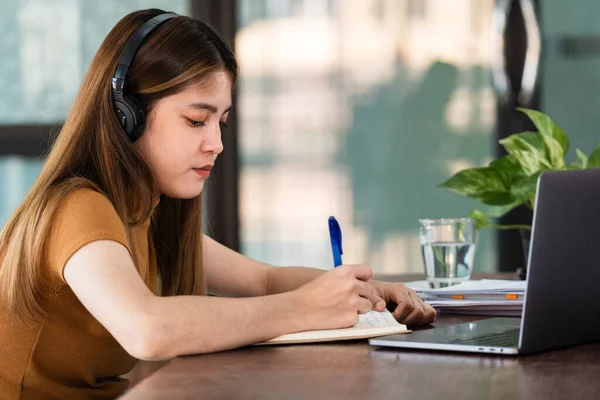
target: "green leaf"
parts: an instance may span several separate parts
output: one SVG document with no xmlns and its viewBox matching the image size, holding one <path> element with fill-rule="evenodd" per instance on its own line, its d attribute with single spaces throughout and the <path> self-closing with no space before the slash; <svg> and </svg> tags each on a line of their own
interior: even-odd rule
<svg viewBox="0 0 600 400">
<path fill-rule="evenodd" d="M 515 134 L 503 139 L 498 142 L 503 145 L 507 152 L 515 158 L 518 162 L 527 176 L 530 176 L 543 169 L 552 169 L 550 163 L 546 160 L 545 153 L 531 143 L 532 137 L 528 131 L 524 134 Z"/>
<path fill-rule="evenodd" d="M 517 201 L 524 202 L 529 201 L 535 198 L 537 188 L 537 184 L 539 176 L 541 171 L 512 184 L 514 185 L 511 188 L 511 193 Z"/>
<path fill-rule="evenodd" d="M 545 147 L 545 143 L 543 137 L 539 132 L 526 131 L 521 133 L 515 134 L 537 149 L 541 154 L 545 153 L 546 148 Z"/>
<path fill-rule="evenodd" d="M 552 138 L 557 141 L 561 146 L 563 155 L 567 153 L 569 148 L 569 139 L 562 129 L 548 116 L 538 111 L 519 107 L 518 110 L 526 114 L 534 124 L 540 133 L 546 138 Z"/>
<path fill-rule="evenodd" d="M 564 156 L 569 146 L 568 136 L 546 115 L 538 111 L 521 108 L 517 108 L 526 114 L 534 123 L 538 129 L 540 138 L 542 139 L 544 147 L 543 150 L 546 158 L 550 165 L 550 169 L 558 170 L 565 169 Z"/>
<path fill-rule="evenodd" d="M 504 205 L 509 204 L 515 201 L 515 200 L 511 193 L 508 192 L 504 193 L 486 193 L 479 197 L 478 200 L 487 205 L 496 206 L 500 206 Z"/>
<path fill-rule="evenodd" d="M 527 176 L 524 172 L 519 163 L 513 155 L 508 154 L 500 158 L 493 161 L 489 164 L 489 167 L 495 170 L 501 177 L 507 189 L 515 182 Z"/>
<path fill-rule="evenodd" d="M 471 211 L 469 215 L 469 218 L 471 218 L 475 220 L 476 229 L 480 229 L 485 227 L 489 225 L 489 222 L 487 216 L 481 211 L 476 209 L 472 211 Z"/>
<path fill-rule="evenodd" d="M 501 178 L 495 170 L 486 167 L 484 168 L 473 168 L 461 170 L 439 186 L 446 188 L 467 196 L 476 198 L 487 192 L 495 192 L 502 193 L 507 192 L 507 188 L 503 184 Z"/>
<path fill-rule="evenodd" d="M 503 216 L 513 209 L 525 203 L 524 201 L 515 201 L 515 202 L 502 206 L 496 206 L 490 207 L 488 208 L 487 215 L 491 217 L 498 218 Z"/>
<path fill-rule="evenodd" d="M 587 168 L 600 168 L 600 145 L 598 145 L 592 152 L 588 158 Z"/>
<path fill-rule="evenodd" d="M 502 177 L 494 168 L 485 167 L 483 168 L 476 168 L 466 169 L 458 172 L 445 182 L 438 186 L 447 188 L 455 192 L 478 200 L 486 204 L 495 205 L 502 205 L 510 203 L 514 201 L 508 187 L 506 186 Z"/>
<path fill-rule="evenodd" d="M 546 145 L 547 157 L 551 165 L 553 170 L 560 170 L 564 169 L 565 165 L 564 158 L 564 152 L 562 148 L 560 143 L 555 139 L 550 137 L 544 136 L 544 140 Z"/>
<path fill-rule="evenodd" d="M 588 158 L 581 150 L 577 148 L 576 151 L 576 153 L 577 157 L 581 164 L 580 163 L 580 168 L 582 169 L 586 169 L 588 164 Z"/>
<path fill-rule="evenodd" d="M 531 229 L 531 225 L 501 225 L 490 223 L 487 216 L 482 211 L 478 210 L 473 210 L 469 215 L 469 217 L 475 220 L 476 229 L 480 229 L 486 227 L 499 229 L 503 230 L 514 229 Z"/>
</svg>

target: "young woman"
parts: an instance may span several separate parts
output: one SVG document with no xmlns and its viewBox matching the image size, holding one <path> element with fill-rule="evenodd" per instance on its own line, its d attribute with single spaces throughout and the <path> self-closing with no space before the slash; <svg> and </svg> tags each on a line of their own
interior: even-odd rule
<svg viewBox="0 0 600 400">
<path fill-rule="evenodd" d="M 237 77 L 236 60 L 222 39 L 203 22 L 186 17 L 166 14 L 160 10 L 145 10 L 126 15 L 110 32 L 98 50 L 68 116 L 37 181 L 0 234 L 0 392 L 7 398 L 112 398 L 128 388 L 128 380 L 119 377 L 131 370 L 138 360 L 157 360 L 234 348 L 296 331 L 347 327 L 357 322 L 358 314 L 388 306 L 401 323 L 422 324 L 434 321 L 436 312 L 402 284 L 371 281 L 372 270 L 366 265 L 347 265 L 328 271 L 298 267 L 277 268 L 251 260 L 218 244 L 201 233 L 201 192 L 217 156 L 222 152 L 221 131 L 231 108 L 231 93 Z M 208 291 L 219 296 L 204 296 Z"/>
</svg>

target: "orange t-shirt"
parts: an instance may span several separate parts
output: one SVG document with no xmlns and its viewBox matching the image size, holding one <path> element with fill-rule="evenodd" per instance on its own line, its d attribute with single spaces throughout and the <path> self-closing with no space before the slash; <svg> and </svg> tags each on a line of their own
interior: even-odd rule
<svg viewBox="0 0 600 400">
<path fill-rule="evenodd" d="M 42 269 L 48 274 L 52 287 L 47 308 L 47 317 L 38 323 L 28 325 L 13 319 L 4 305 L 0 301 L 0 398 L 19 399 L 50 399 L 115 398 L 127 389 L 129 382 L 120 376 L 130 371 L 138 360 L 129 355 L 107 330 L 87 311 L 64 280 L 63 271 L 65 264 L 76 251 L 88 243 L 98 240 L 112 240 L 122 244 L 131 252 L 125 231 L 125 225 L 118 216 L 111 202 L 102 194 L 89 189 L 78 189 L 70 194 L 59 207 L 49 235 Z M 150 220 L 132 229 L 138 261 L 139 274 L 151 291 L 157 293 L 157 271 L 155 255 L 148 234 Z"/>
</svg>

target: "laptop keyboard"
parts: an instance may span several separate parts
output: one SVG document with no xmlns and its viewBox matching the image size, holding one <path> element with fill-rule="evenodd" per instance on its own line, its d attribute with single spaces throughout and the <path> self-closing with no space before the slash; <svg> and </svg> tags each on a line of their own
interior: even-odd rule
<svg viewBox="0 0 600 400">
<path fill-rule="evenodd" d="M 503 332 L 484 334 L 475 337 L 465 338 L 459 338 L 451 340 L 449 343 L 455 344 L 484 346 L 501 347 L 516 347 L 518 344 L 519 333 L 520 329 L 514 328 Z"/>
</svg>

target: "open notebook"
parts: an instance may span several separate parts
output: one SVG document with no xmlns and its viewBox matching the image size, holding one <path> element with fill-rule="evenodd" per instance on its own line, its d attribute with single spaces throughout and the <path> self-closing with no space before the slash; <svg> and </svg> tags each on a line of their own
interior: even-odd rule
<svg viewBox="0 0 600 400">
<path fill-rule="evenodd" d="M 283 335 L 262 343 L 258 343 L 258 345 L 301 343 L 322 342 L 344 340 L 361 339 L 394 334 L 410 332 L 405 325 L 398 323 L 389 311 L 386 310 L 382 312 L 372 311 L 359 315 L 359 319 L 358 323 L 351 327 L 338 329 L 305 331 Z"/>
</svg>

